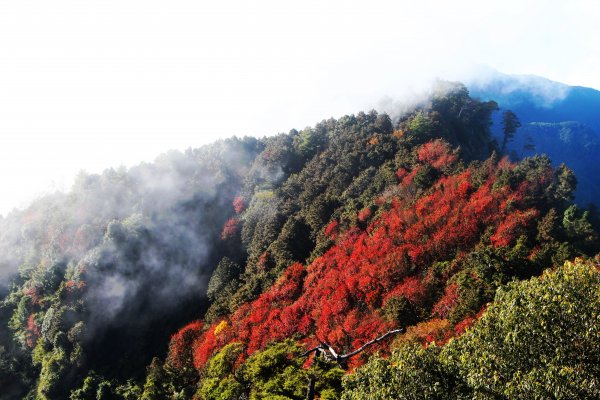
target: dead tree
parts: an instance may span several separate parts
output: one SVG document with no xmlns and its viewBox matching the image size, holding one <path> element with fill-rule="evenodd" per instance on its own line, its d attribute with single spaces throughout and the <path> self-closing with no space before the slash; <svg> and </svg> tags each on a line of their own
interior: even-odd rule
<svg viewBox="0 0 600 400">
<path fill-rule="evenodd" d="M 313 353 L 314 353 L 313 366 L 315 358 L 322 357 L 328 360 L 335 361 L 341 368 L 345 369 L 347 366 L 347 361 L 352 357 L 360 353 L 369 347 L 384 340 L 388 337 L 403 331 L 402 329 L 394 329 L 372 340 L 367 342 L 358 348 L 345 354 L 338 354 L 330 345 L 323 341 L 320 341 L 320 344 L 302 354 L 302 357 L 306 357 Z M 313 400 L 315 392 L 316 376 L 311 373 L 307 388 L 306 400 Z"/>
</svg>

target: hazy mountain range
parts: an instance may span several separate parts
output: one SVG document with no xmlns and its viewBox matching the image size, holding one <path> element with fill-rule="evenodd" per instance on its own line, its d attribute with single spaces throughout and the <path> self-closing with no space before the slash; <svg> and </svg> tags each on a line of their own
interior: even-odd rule
<svg viewBox="0 0 600 400">
<path fill-rule="evenodd" d="M 510 109 L 515 112 L 523 125 L 518 131 L 513 141 L 509 143 L 508 150 L 520 158 L 543 153 L 548 155 L 555 165 L 564 163 L 575 171 L 579 184 L 576 193 L 576 202 L 585 205 L 592 202 L 596 203 L 600 195 L 600 163 L 597 158 L 600 153 L 600 91 L 591 88 L 567 85 L 536 76 L 522 75 L 506 75 L 496 72 L 488 79 L 473 82 L 468 85 L 471 95 L 483 99 L 494 99 L 501 109 Z M 499 137 L 501 132 L 500 113 L 495 113 L 492 133 Z"/>
</svg>

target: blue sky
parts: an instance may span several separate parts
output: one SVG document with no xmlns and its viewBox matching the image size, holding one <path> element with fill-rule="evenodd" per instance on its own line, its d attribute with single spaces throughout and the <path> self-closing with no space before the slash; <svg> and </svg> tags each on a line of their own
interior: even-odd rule
<svg viewBox="0 0 600 400">
<path fill-rule="evenodd" d="M 535 74 L 566 83 L 600 88 L 600 27 L 600 7 L 593 1 L 511 1 L 493 2 L 469 1 L 330 1 L 126 1 L 19 1 L 0 3 L 0 186 L 0 215 L 54 189 L 67 189 L 77 171 L 100 172 L 105 168 L 150 161 L 166 150 L 196 147 L 220 137 L 251 135 L 268 135 L 314 124 L 321 119 L 378 107 L 384 98 L 401 99 L 423 90 L 435 78 L 470 80 L 485 66 L 507 73 Z"/>
</svg>

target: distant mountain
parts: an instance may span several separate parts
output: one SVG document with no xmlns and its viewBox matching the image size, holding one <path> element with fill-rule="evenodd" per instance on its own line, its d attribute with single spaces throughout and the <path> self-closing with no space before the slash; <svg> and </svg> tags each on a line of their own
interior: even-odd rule
<svg viewBox="0 0 600 400">
<path fill-rule="evenodd" d="M 491 78 L 474 82 L 468 85 L 472 96 L 486 100 L 491 99 L 497 101 L 502 110 L 510 109 L 516 113 L 523 125 L 518 131 L 513 142 L 508 145 L 508 151 L 520 158 L 531 155 L 545 153 L 550 157 L 555 165 L 564 163 L 574 170 L 579 182 L 576 194 L 576 201 L 583 205 L 593 202 L 597 204 L 600 197 L 600 165 L 597 158 L 600 150 L 600 91 L 591 88 L 567 85 L 536 76 L 493 74 Z M 500 112 L 494 118 L 493 134 L 499 136 L 501 131 Z"/>
</svg>

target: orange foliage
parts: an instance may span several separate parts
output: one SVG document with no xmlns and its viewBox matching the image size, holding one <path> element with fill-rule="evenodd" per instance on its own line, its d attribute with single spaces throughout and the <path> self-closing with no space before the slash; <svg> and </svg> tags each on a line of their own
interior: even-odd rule
<svg viewBox="0 0 600 400">
<path fill-rule="evenodd" d="M 68 292 L 74 292 L 78 290 L 85 289 L 86 285 L 84 281 L 80 281 L 68 280 L 65 283 L 65 287 Z"/>
<path fill-rule="evenodd" d="M 419 323 L 414 326 L 408 327 L 406 333 L 398 337 L 394 342 L 398 344 L 403 343 L 420 343 L 424 345 L 432 342 L 441 343 L 447 338 L 447 333 L 451 326 L 447 319 L 431 319 L 431 320 Z"/>
</svg>

